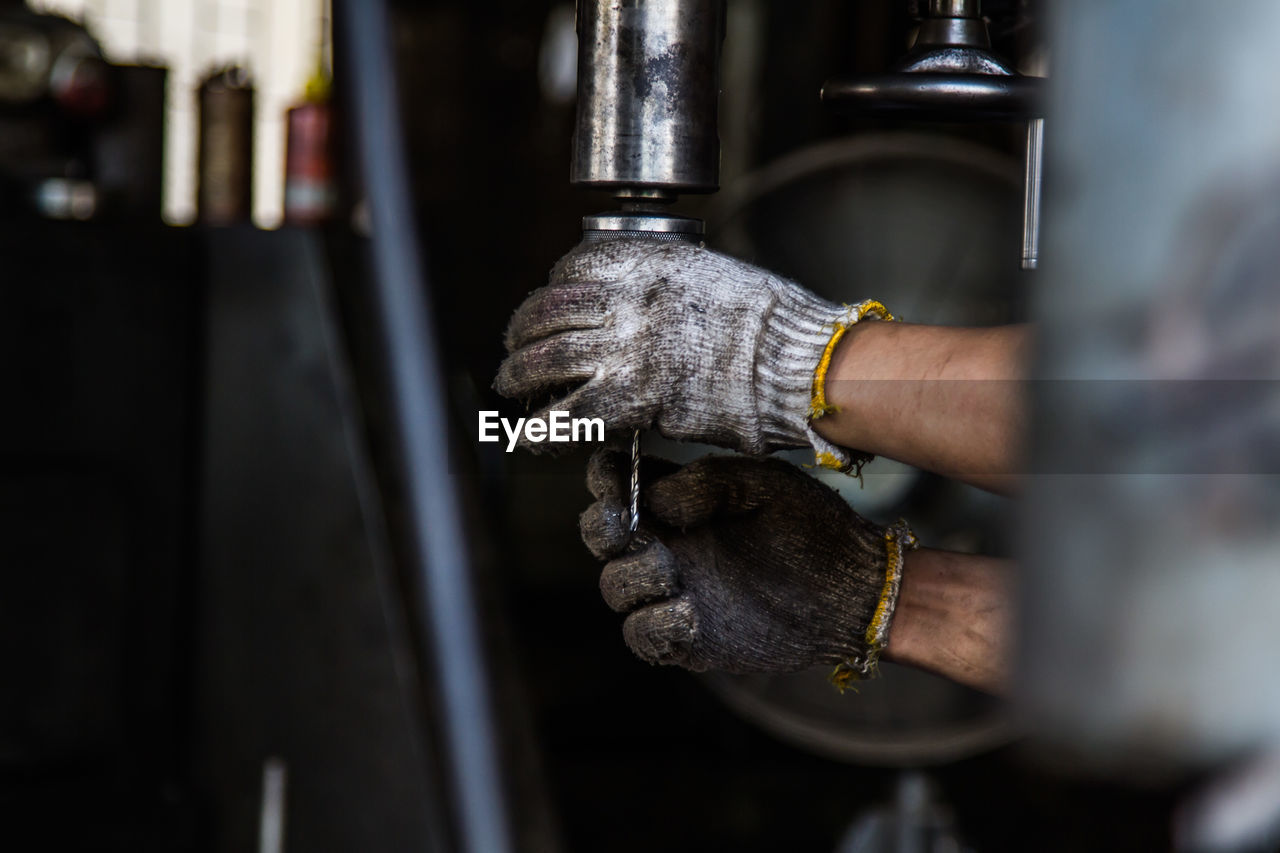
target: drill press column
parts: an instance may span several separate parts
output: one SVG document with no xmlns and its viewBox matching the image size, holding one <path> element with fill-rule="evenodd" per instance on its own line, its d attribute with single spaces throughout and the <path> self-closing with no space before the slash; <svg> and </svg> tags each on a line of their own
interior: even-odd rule
<svg viewBox="0 0 1280 853">
<path fill-rule="evenodd" d="M 702 222 L 666 213 L 663 207 L 682 193 L 708 193 L 718 189 L 719 164 L 718 111 L 720 52 L 724 29 L 725 0 L 632 0 L 628 2 L 581 0 L 578 4 L 578 108 L 570 179 L 575 186 L 610 190 L 621 203 L 619 211 L 584 218 L 584 230 L 589 235 L 605 232 L 637 233 L 661 238 L 696 237 L 702 233 Z"/>
</svg>

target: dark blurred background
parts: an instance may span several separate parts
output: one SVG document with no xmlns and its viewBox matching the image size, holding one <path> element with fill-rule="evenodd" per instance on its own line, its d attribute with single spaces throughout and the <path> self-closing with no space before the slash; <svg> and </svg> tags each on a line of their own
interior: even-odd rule
<svg viewBox="0 0 1280 853">
<path fill-rule="evenodd" d="M 412 639 L 421 617 L 403 595 L 400 486 L 369 288 L 367 220 L 345 107 L 341 43 L 331 57 L 333 94 L 297 91 L 300 107 L 324 105 L 331 132 L 318 162 L 289 160 L 283 228 L 255 228 L 246 199 L 202 199 L 194 224 L 161 221 L 164 73 L 84 53 L 70 93 L 50 82 L 33 97 L 0 90 L 4 199 L 0 300 L 0 469 L 3 691 L 0 703 L 0 846 L 13 850 L 267 850 L 282 814 L 285 850 L 450 850 L 454 834 L 431 671 Z M 537 457 L 474 441 L 477 410 L 521 411 L 491 392 L 507 317 L 579 237 L 581 216 L 608 206 L 608 197 L 572 190 L 566 178 L 575 104 L 562 74 L 572 3 L 394 0 L 395 55 L 416 204 L 454 429 L 447 472 L 465 506 L 517 837 L 527 850 L 867 850 L 876 815 L 914 813 L 943 850 L 1164 850 L 1177 779 L 1106 785 L 1028 756 L 996 700 L 892 671 L 885 687 L 833 699 L 820 679 L 783 684 L 716 680 L 648 666 L 631 657 L 596 589 L 597 567 L 577 538 L 585 455 Z M 833 73 L 887 69 L 909 44 L 914 4 L 892 0 L 731 0 L 721 110 L 722 194 L 681 204 L 708 219 L 712 242 L 843 298 L 879 297 L 915 321 L 1000 322 L 1026 318 L 1025 279 L 1016 264 L 1020 236 L 1022 127 L 852 120 L 824 109 L 817 93 Z M 874 516 L 909 511 L 932 539 L 964 550 L 1009 553 L 1007 506 L 913 472 L 886 468 L 850 499 Z M 992 0 L 984 4 L 997 52 L 1020 61 L 1034 56 L 1039 37 L 1037 4 Z M 6 4 L 0 37 L 9 82 L 35 50 L 17 43 L 23 27 L 47 26 Z M 205 180 L 237 181 L 237 148 L 219 152 L 202 124 L 193 165 Z M 244 87 L 210 64 L 200 80 L 230 98 Z M 200 114 L 229 134 L 246 132 L 216 103 Z M 89 34 L 110 9 L 85 6 Z"/>
</svg>

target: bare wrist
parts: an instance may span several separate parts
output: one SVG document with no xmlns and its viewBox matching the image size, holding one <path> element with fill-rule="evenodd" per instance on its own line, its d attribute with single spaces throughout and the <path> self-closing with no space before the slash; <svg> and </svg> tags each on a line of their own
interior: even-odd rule
<svg viewBox="0 0 1280 853">
<path fill-rule="evenodd" d="M 900 596 L 883 659 L 925 669 L 987 692 L 1004 693 L 1008 677 L 1009 626 L 1011 607 L 1007 561 L 984 557 L 922 548 L 909 554 L 904 565 Z"/>
</svg>

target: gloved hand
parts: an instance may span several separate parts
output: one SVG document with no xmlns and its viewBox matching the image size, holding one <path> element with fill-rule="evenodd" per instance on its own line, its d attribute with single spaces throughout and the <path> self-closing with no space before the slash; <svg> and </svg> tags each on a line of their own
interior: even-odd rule
<svg viewBox="0 0 1280 853">
<path fill-rule="evenodd" d="M 870 301 L 850 307 L 827 302 L 796 284 L 723 254 L 682 242 L 622 239 L 581 244 L 558 262 L 546 286 L 534 292 L 515 313 L 504 340 L 510 354 L 500 368 L 494 387 L 505 396 L 528 400 L 548 392 L 568 392 L 537 415 L 545 418 L 550 410 L 568 411 L 571 417 L 600 417 L 608 430 L 654 428 L 671 439 L 707 442 L 758 455 L 782 448 L 813 446 L 821 464 L 846 470 L 855 463 L 848 452 L 823 439 L 810 427 L 810 418 L 827 412 L 821 379 L 840 333 L 867 315 L 891 320 L 883 305 Z"/>
<path fill-rule="evenodd" d="M 628 614 L 623 626 L 624 639 L 635 654 L 651 663 L 676 664 L 695 671 L 714 669 L 743 673 L 796 671 L 821 663 L 840 664 L 833 678 L 838 684 L 873 674 L 877 658 L 887 641 L 905 552 L 916 543 L 904 522 L 884 529 L 859 516 L 832 490 L 787 462 L 710 455 L 682 468 L 646 456 L 643 462 L 641 520 L 635 540 L 629 543 L 628 514 L 630 459 L 621 453 L 602 449 L 591 457 L 587 484 L 598 501 L 581 515 L 582 538 L 598 559 L 607 560 L 599 582 L 604 599 L 614 610 Z"/>
</svg>

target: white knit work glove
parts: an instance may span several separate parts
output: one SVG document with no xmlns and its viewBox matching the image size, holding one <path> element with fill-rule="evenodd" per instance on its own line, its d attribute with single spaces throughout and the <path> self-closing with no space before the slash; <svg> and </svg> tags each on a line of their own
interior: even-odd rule
<svg viewBox="0 0 1280 853">
<path fill-rule="evenodd" d="M 568 411 L 571 417 L 602 417 L 608 430 L 655 428 L 667 438 L 710 443 L 753 454 L 809 445 L 822 465 L 846 470 L 859 461 L 812 430 L 810 419 L 827 411 L 821 385 L 830 353 L 844 329 L 866 316 L 892 319 L 881 304 L 869 301 L 850 307 L 825 301 L 793 282 L 709 249 L 682 242 L 623 239 L 582 243 L 556 264 L 548 285 L 534 292 L 517 310 L 506 333 L 507 357 L 494 384 L 499 394 L 528 401 L 546 394 L 562 395 L 535 416 L 546 418 L 550 411 Z"/>
</svg>

